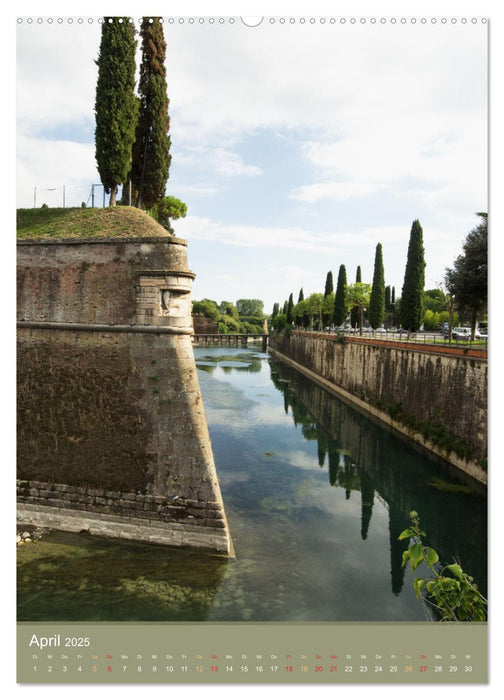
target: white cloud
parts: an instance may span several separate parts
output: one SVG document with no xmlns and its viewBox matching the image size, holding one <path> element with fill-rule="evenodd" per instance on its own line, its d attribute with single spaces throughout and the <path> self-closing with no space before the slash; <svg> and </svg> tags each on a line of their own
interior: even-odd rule
<svg viewBox="0 0 504 700">
<path fill-rule="evenodd" d="M 377 242 L 390 243 L 407 240 L 410 230 L 404 226 L 366 226 L 338 231 L 316 232 L 300 227 L 266 227 L 225 224 L 204 217 L 188 216 L 177 221 L 177 235 L 191 240 L 214 241 L 229 245 L 252 248 L 272 248 L 304 250 L 318 253 L 331 252 L 345 247 L 363 248 L 375 246 Z M 278 268 L 290 275 L 306 268 L 289 266 Z"/>
<path fill-rule="evenodd" d="M 257 176 L 262 174 L 262 171 L 259 167 L 245 164 L 239 154 L 230 151 L 222 148 L 218 148 L 211 154 L 215 159 L 215 168 L 218 173 L 224 175 L 225 177 L 242 176 Z"/>
<path fill-rule="evenodd" d="M 338 182 L 328 182 L 302 186 L 296 189 L 290 194 L 290 198 L 308 203 L 314 203 L 325 199 L 329 199 L 337 201 L 342 201 L 354 198 L 362 198 L 377 193 L 385 187 L 384 183 L 374 182 L 362 182 L 340 181 Z"/>
<path fill-rule="evenodd" d="M 245 163 L 239 153 L 230 150 L 222 147 L 211 147 L 204 144 L 198 145 L 188 145 L 182 148 L 177 154 L 177 164 L 186 168 L 191 168 L 200 175 L 203 172 L 228 178 L 239 176 L 250 176 L 254 177 L 262 174 L 262 170 L 258 167 L 254 165 L 249 165 Z"/>
</svg>

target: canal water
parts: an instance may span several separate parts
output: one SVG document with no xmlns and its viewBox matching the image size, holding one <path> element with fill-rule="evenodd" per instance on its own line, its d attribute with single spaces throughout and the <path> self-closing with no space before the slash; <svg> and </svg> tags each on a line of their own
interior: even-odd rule
<svg viewBox="0 0 504 700">
<path fill-rule="evenodd" d="M 83 534 L 50 533 L 37 543 L 20 548 L 18 560 L 18 620 L 299 621 L 410 621 L 430 619 L 431 614 L 414 595 L 412 573 L 400 565 L 407 543 L 398 540 L 399 533 L 409 525 L 409 512 L 418 511 L 428 544 L 437 550 L 443 563 L 459 562 L 486 594 L 487 549 L 486 496 L 484 490 L 433 459 L 384 426 L 367 417 L 284 364 L 251 347 L 244 349 L 197 346 L 195 355 L 216 465 L 235 551 L 235 559 L 90 537 Z"/>
</svg>

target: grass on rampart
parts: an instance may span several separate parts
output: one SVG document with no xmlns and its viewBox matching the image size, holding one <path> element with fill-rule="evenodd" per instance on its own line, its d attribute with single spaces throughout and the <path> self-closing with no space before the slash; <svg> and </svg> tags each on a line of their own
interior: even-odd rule
<svg viewBox="0 0 504 700">
<path fill-rule="evenodd" d="M 118 206 L 103 208 L 50 208 L 46 207 L 17 210 L 17 239 L 68 239 L 154 237 L 168 237 L 172 235 L 148 214 L 134 207 Z"/>
</svg>

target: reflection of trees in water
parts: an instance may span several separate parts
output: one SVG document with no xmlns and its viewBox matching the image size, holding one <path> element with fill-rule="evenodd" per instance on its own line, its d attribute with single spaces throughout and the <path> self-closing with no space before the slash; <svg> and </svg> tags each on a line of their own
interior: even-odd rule
<svg viewBox="0 0 504 700">
<path fill-rule="evenodd" d="M 211 355 L 201 356 L 196 358 L 196 364 L 197 368 L 212 374 L 217 366 L 220 367 L 225 374 L 229 374 L 235 371 L 253 373 L 260 373 L 262 365 L 262 358 L 252 354 L 242 353 L 239 355 Z"/>
<path fill-rule="evenodd" d="M 409 524 L 409 511 L 414 510 L 420 513 L 428 543 L 438 551 L 442 560 L 450 564 L 456 557 L 467 572 L 474 576 L 482 591 L 486 589 L 486 499 L 471 486 L 466 493 L 456 493 L 449 485 L 461 485 L 461 478 L 450 475 L 446 468 L 437 465 L 390 430 L 380 426 L 289 366 L 278 363 L 271 363 L 271 376 L 274 386 L 283 393 L 286 414 L 290 409 L 295 426 L 300 426 L 304 438 L 317 441 L 318 463 L 323 468 L 327 461 L 330 486 L 344 488 L 347 500 L 355 490 L 361 492 L 361 537 L 366 540 L 369 532 L 375 498 L 380 498 L 389 512 L 392 589 L 396 595 L 400 592 L 403 582 L 402 554 L 408 543 L 396 541 L 399 534 Z M 443 491 L 433 487 L 434 479 L 439 476 L 446 487 Z"/>
</svg>

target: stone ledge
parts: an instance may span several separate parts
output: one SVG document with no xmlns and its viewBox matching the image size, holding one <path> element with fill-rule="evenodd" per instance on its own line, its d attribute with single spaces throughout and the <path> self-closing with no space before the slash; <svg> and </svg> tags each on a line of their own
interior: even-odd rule
<svg viewBox="0 0 504 700">
<path fill-rule="evenodd" d="M 145 521 L 140 519 L 111 516 L 84 511 L 77 513 L 69 509 L 60 509 L 47 506 L 30 506 L 30 504 L 18 504 L 17 515 L 18 523 L 52 528 L 72 532 L 86 532 L 92 535 L 124 539 L 160 545 L 196 548 L 229 555 L 231 551 L 231 542 L 226 528 L 193 526 L 185 524 Z"/>
</svg>

